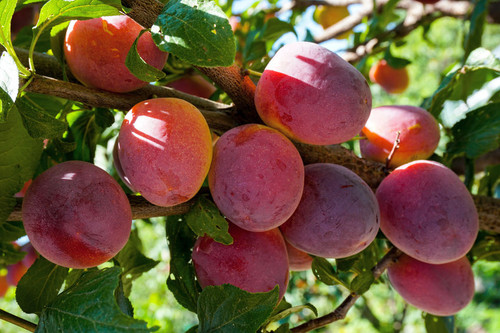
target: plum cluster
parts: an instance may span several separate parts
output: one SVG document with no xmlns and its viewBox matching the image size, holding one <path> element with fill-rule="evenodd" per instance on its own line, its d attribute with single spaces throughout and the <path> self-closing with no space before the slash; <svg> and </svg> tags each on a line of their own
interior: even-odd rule
<svg viewBox="0 0 500 333">
<path fill-rule="evenodd" d="M 270 61 L 258 83 L 255 94 L 256 108 L 264 124 L 245 124 L 227 131 L 214 143 L 208 124 L 199 110 L 184 100 L 173 98 L 156 98 L 139 102 L 126 114 L 113 151 L 114 163 L 119 175 L 127 186 L 155 205 L 171 207 L 194 198 L 208 176 L 208 186 L 214 202 L 228 221 L 233 244 L 223 245 L 206 236 L 198 238 L 191 255 L 201 287 L 229 283 L 251 292 L 269 291 L 278 285 L 281 297 L 286 291 L 290 270 L 305 270 L 311 267 L 312 255 L 328 258 L 345 258 L 359 253 L 374 240 L 379 230 L 405 254 L 389 271 L 389 277 L 395 288 L 408 302 L 428 312 L 441 315 L 455 313 L 469 302 L 474 291 L 470 265 L 464 256 L 470 250 L 478 231 L 478 217 L 470 194 L 455 174 L 440 163 L 425 161 L 436 149 L 440 137 L 438 123 L 426 110 L 410 106 L 388 106 L 372 109 L 370 88 L 362 74 L 333 52 L 313 43 L 297 42 L 282 47 Z M 42 256 L 62 266 L 80 268 L 96 266 L 112 258 L 124 245 L 129 237 L 132 215 L 127 197 L 114 179 L 102 170 L 89 163 L 72 161 L 56 165 L 38 176 L 27 190 L 23 206 L 23 222 L 32 244 Z M 66 36 L 65 55 L 73 74 L 86 85 L 118 92 L 126 92 L 147 84 L 135 78 L 124 66 L 124 57 L 142 28 L 125 16 L 71 22 Z M 360 134 L 364 136 L 360 146 L 363 156 L 397 167 L 380 185 L 376 193 L 357 175 L 345 167 L 329 163 L 304 164 L 292 140 L 315 145 L 327 145 L 345 142 Z M 139 42 L 141 57 L 161 69 L 168 55 L 158 50 L 147 33 Z M 394 151 L 396 139 L 399 145 Z"/>
</svg>

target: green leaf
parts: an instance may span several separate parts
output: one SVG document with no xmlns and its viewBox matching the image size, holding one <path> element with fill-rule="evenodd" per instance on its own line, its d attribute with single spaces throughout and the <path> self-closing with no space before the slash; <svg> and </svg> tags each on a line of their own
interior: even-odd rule
<svg viewBox="0 0 500 333">
<path fill-rule="evenodd" d="M 53 301 L 58 294 L 67 275 L 69 269 L 54 264 L 40 256 L 22 277 L 18 284 L 16 291 L 16 301 L 24 312 L 29 313 L 40 313 L 45 305 Z"/>
<path fill-rule="evenodd" d="M 464 154 L 468 158 L 474 159 L 482 155 L 499 147 L 500 143 L 500 114 L 498 111 L 500 108 L 500 103 L 491 103 L 477 109 L 468 113 L 466 118 L 457 123 L 452 129 L 453 141 L 450 141 L 446 148 L 447 159 L 450 160 L 456 156 Z"/>
<path fill-rule="evenodd" d="M 427 333 L 455 333 L 455 323 L 454 316 L 443 317 L 431 315 L 432 314 L 426 314 L 425 319 L 425 327 Z"/>
<path fill-rule="evenodd" d="M 120 15 L 121 3 L 119 0 L 74 0 L 70 1 L 64 0 L 51 0 L 45 3 L 40 12 L 38 21 L 34 29 L 34 35 L 40 35 L 43 30 L 50 28 L 70 20 L 82 20 L 96 18 L 106 16 Z"/>
<path fill-rule="evenodd" d="M 360 295 L 364 293 L 369 290 L 370 286 L 374 283 L 375 280 L 373 274 L 369 271 L 358 275 L 351 281 L 350 290 Z"/>
<path fill-rule="evenodd" d="M 175 216 L 168 216 L 166 224 L 166 230 L 171 258 L 170 265 L 170 272 L 167 281 L 167 285 L 180 305 L 193 312 L 197 312 L 197 302 L 201 289 L 197 282 L 194 267 L 191 260 L 191 256 L 192 248 L 196 240 L 196 236 L 187 225 L 183 217 Z"/>
<path fill-rule="evenodd" d="M 129 240 L 125 246 L 114 258 L 119 264 L 123 268 L 123 272 L 121 278 L 123 285 L 123 292 L 127 298 L 130 294 L 132 286 L 132 282 L 143 274 L 156 266 L 159 262 L 146 257 L 142 252 L 142 243 L 139 237 L 137 229 L 131 231 Z"/>
<path fill-rule="evenodd" d="M 474 8 L 470 18 L 470 23 L 469 30 L 464 39 L 464 58 L 467 59 L 468 55 L 475 49 L 481 46 L 483 33 L 487 14 L 487 10 L 488 0 L 476 0 Z"/>
<path fill-rule="evenodd" d="M 114 292 L 118 286 L 120 270 L 117 266 L 101 270 L 93 270 L 83 273 L 77 282 L 59 295 L 43 309 L 36 331 L 38 333 L 45 332 L 49 333 L 56 332 L 118 332 L 150 332 L 154 329 L 148 329 L 146 323 L 132 318 L 122 312 L 115 301 Z"/>
<path fill-rule="evenodd" d="M 0 242 L 12 242 L 25 235 L 25 231 L 23 225 L 21 221 L 7 221 L 2 224 L 0 224 Z"/>
<path fill-rule="evenodd" d="M 71 159 L 83 160 L 84 161 L 93 162 L 94 157 L 97 144 L 99 138 L 105 128 L 104 128 L 99 125 L 113 124 L 109 122 L 110 118 L 108 114 L 109 110 L 96 108 L 98 109 L 83 111 L 75 111 L 68 114 L 67 119 L 71 136 L 69 140 L 73 139 L 76 143 L 76 148 Z M 106 110 L 104 114 L 102 110 Z"/>
<path fill-rule="evenodd" d="M 207 235 L 217 242 L 228 245 L 233 243 L 233 239 L 228 230 L 229 226 L 228 223 L 214 203 L 205 196 L 201 194 L 198 198 L 196 202 L 190 210 L 185 216 L 186 221 L 190 228 L 199 236 Z"/>
<path fill-rule="evenodd" d="M 484 234 L 480 233 L 474 245 L 468 254 L 468 256 L 471 260 L 471 262 L 475 262 L 479 260 L 494 261 L 500 261 L 500 236 L 496 235 L 492 235 Z"/>
<path fill-rule="evenodd" d="M 8 217 L 16 203 L 14 196 L 23 186 L 26 181 L 32 178 L 39 161 L 43 147 L 42 140 L 36 140 L 30 137 L 23 125 L 21 117 L 15 106 L 8 115 L 6 123 L 0 123 L 0 154 L 1 158 L 0 169 L 0 227 Z"/>
<path fill-rule="evenodd" d="M 63 48 L 66 32 L 69 22 L 65 22 L 55 26 L 50 29 L 50 41 L 51 49 L 53 54 L 59 62 L 59 63 L 63 64 L 65 63 L 64 52 Z M 64 66 L 62 70 L 65 70 Z"/>
<path fill-rule="evenodd" d="M 2 52 L 0 59 L 0 124 L 5 122 L 9 112 L 13 106 L 14 100 L 15 102 L 17 97 L 19 86 L 19 74 L 16 63 L 12 57 L 6 52 Z"/>
<path fill-rule="evenodd" d="M 23 96 L 16 101 L 16 105 L 22 117 L 24 126 L 27 129 L 30 136 L 36 139 L 47 139 L 59 137 L 66 131 L 67 125 L 65 122 L 55 118 L 28 98 L 27 96 Z"/>
<path fill-rule="evenodd" d="M 13 14 L 14 14 L 17 2 L 12 0 L 0 0 L 0 44 L 4 46 L 11 45 L 11 22 Z M 1 65 L 0 68 L 1 70 Z"/>
<path fill-rule="evenodd" d="M 493 196 L 494 190 L 500 179 L 500 163 L 495 165 L 490 165 L 485 168 L 484 172 L 484 176 L 480 179 L 478 193 L 479 195 Z"/>
<path fill-rule="evenodd" d="M 338 271 L 343 272 L 350 272 L 358 274 L 362 274 L 366 272 L 371 272 L 371 270 L 377 263 L 381 255 L 379 246 L 375 240 L 367 248 L 360 252 L 352 256 L 335 260 Z"/>
<path fill-rule="evenodd" d="M 243 54 L 245 61 L 249 61 L 262 58 L 268 54 L 277 39 L 278 39 L 284 34 L 290 32 L 296 33 L 293 25 L 287 22 L 282 21 L 276 18 L 272 18 L 264 22 L 265 15 L 263 12 L 260 16 L 253 19 L 254 23 L 252 27 L 256 27 L 248 35 L 246 39 L 245 46 L 243 50 Z"/>
<path fill-rule="evenodd" d="M 412 62 L 408 60 L 407 59 L 393 56 L 390 50 L 390 47 L 388 47 L 384 55 L 384 58 L 389 66 L 395 68 L 395 69 L 399 69 L 403 68 L 407 66 Z"/>
<path fill-rule="evenodd" d="M 115 298 L 118 305 L 121 311 L 127 315 L 133 318 L 134 314 L 134 310 L 132 305 L 130 301 L 125 294 L 124 289 L 124 287 L 122 281 L 120 280 L 118 288 L 115 291 Z"/>
<path fill-rule="evenodd" d="M 461 111 L 457 110 L 455 105 L 451 105 L 448 111 L 444 110 L 445 102 L 454 101 L 461 101 L 469 103 L 468 97 L 475 91 L 479 89 L 488 82 L 500 76 L 500 60 L 496 59 L 490 51 L 481 48 L 473 51 L 470 55 L 465 65 L 461 68 L 447 75 L 443 80 L 440 85 L 431 98 L 427 100 L 422 106 L 427 109 L 436 118 L 440 117 L 443 123 L 447 127 L 451 127 L 462 118 L 470 109 L 466 107 Z"/>
<path fill-rule="evenodd" d="M 324 258 L 318 257 L 314 257 L 312 264 L 312 271 L 318 280 L 328 285 L 335 285 L 339 284 L 345 286 L 349 285 L 340 278 L 337 272 L 330 262 Z"/>
<path fill-rule="evenodd" d="M 126 57 L 125 64 L 131 73 L 139 79 L 146 82 L 152 82 L 157 81 L 164 78 L 167 74 L 162 71 L 150 65 L 145 61 L 143 60 L 138 51 L 137 46 L 139 39 L 143 34 L 149 30 L 142 30 L 139 35 L 135 40 Z"/>
<path fill-rule="evenodd" d="M 167 287 L 174 295 L 178 303 L 188 310 L 196 313 L 197 309 L 197 302 L 201 290 L 195 278 L 195 270 L 192 264 L 188 264 L 185 260 L 178 258 L 172 258 L 170 262 L 170 270 L 167 282 Z"/>
<path fill-rule="evenodd" d="M 248 333 L 255 333 L 259 327 L 263 324 L 272 312 L 278 301 L 279 292 L 277 287 L 266 293 L 249 293 L 231 285 L 226 284 L 219 286 L 208 286 L 204 288 L 198 300 L 199 333 L 208 332 L 233 333 L 231 332 Z"/>
<path fill-rule="evenodd" d="M 271 333 L 290 333 L 292 332 L 289 327 L 289 323 L 284 323 L 286 324 L 281 325 L 278 329 L 271 331 Z"/>
<path fill-rule="evenodd" d="M 309 303 L 305 303 L 307 304 L 291 307 L 291 306 L 275 314 L 274 314 L 269 318 L 266 321 L 263 325 L 263 327 L 267 327 L 270 323 L 274 322 L 279 321 L 289 316 L 294 313 L 300 312 L 306 309 L 308 309 L 313 312 L 315 316 L 318 316 L 318 313 L 316 307 Z"/>
<path fill-rule="evenodd" d="M 162 51 L 170 52 L 181 59 L 193 65 L 208 67 L 221 66 L 230 66 L 234 61 L 236 50 L 234 36 L 226 16 L 213 0 L 170 0 L 165 6 L 151 29 L 153 39 Z"/>
<path fill-rule="evenodd" d="M 9 243 L 1 243 L 0 241 L 0 268 L 17 263 L 23 259 L 26 253 L 18 250 L 19 249 L 14 248 L 13 244 Z"/>
</svg>

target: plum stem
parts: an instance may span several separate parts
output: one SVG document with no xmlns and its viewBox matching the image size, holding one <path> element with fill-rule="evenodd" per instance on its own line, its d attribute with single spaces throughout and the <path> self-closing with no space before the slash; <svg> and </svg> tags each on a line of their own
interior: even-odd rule
<svg viewBox="0 0 500 333">
<path fill-rule="evenodd" d="M 346 317 L 347 313 L 361 295 L 354 292 L 351 292 L 344 300 L 334 311 L 323 316 L 313 319 L 292 329 L 291 332 L 296 333 L 301 333 L 308 332 L 327 325 L 335 321 L 341 320 Z M 387 253 L 372 269 L 372 272 L 375 280 L 379 278 L 386 269 L 395 262 L 402 253 L 398 248 L 392 247 Z"/>
<path fill-rule="evenodd" d="M 391 151 L 386 159 L 386 163 L 385 165 L 386 169 L 389 169 L 389 166 L 392 159 L 396 151 L 400 146 L 399 147 L 400 141 L 400 137 L 401 133 L 402 132 L 398 131 L 392 148 Z"/>
<path fill-rule="evenodd" d="M 261 77 L 262 75 L 262 73 L 251 69 L 245 69 L 244 73 L 247 75 L 255 76 L 257 77 Z"/>
<path fill-rule="evenodd" d="M 23 328 L 31 332 L 35 332 L 37 326 L 33 323 L 22 318 L 16 316 L 12 314 L 1 309 L 0 310 L 0 320 L 3 320 L 22 328 Z"/>
</svg>

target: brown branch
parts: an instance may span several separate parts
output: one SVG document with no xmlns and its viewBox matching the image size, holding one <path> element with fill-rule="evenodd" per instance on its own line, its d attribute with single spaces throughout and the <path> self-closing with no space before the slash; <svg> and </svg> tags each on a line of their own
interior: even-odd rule
<svg viewBox="0 0 500 333">
<path fill-rule="evenodd" d="M 216 131 L 223 132 L 239 125 L 230 114 L 232 110 L 231 106 L 215 102 L 183 93 L 167 87 L 154 86 L 150 85 L 130 93 L 114 93 L 88 87 L 78 84 L 59 80 L 44 76 L 35 75 L 25 91 L 30 92 L 50 95 L 80 102 L 93 107 L 111 108 L 126 111 L 139 102 L 149 99 L 159 97 L 177 97 L 191 102 L 201 111 L 210 127 Z M 20 84 L 23 85 L 26 80 L 21 80 Z"/>
<path fill-rule="evenodd" d="M 384 31 L 374 37 L 346 50 L 342 57 L 347 61 L 352 63 L 358 61 L 367 55 L 376 53 L 382 51 L 381 44 L 385 41 L 389 40 L 393 41 L 404 37 L 423 24 L 428 24 L 440 18 L 448 16 L 450 17 L 465 18 L 472 7 L 468 1 L 460 1 L 442 0 L 435 4 L 425 6 L 415 1 L 400 1 L 397 7 L 407 9 L 407 14 L 405 20 L 394 28 L 389 30 Z M 362 15 L 369 17 L 373 11 L 373 6 L 369 2 L 356 14 L 358 19 Z M 332 31 L 336 32 L 335 25 L 326 30 L 324 34 L 315 39 L 318 43 L 332 38 L 327 34 Z M 342 26 L 344 20 L 350 19 L 349 17 L 335 24 Z M 387 0 L 382 0 L 376 5 L 382 4 Z"/>
<path fill-rule="evenodd" d="M 171 207 L 162 207 L 151 204 L 141 196 L 127 195 L 132 211 L 132 219 L 143 219 L 155 217 L 178 215 L 182 215 L 187 213 L 197 199 L 196 197 L 184 203 Z M 6 220 L 8 221 L 22 221 L 22 198 L 18 198 L 14 209 Z"/>
<path fill-rule="evenodd" d="M 344 319 L 350 309 L 361 295 L 353 292 L 332 312 L 326 315 L 314 319 L 292 329 L 290 330 L 294 333 L 304 333 L 327 325 L 333 322 Z M 371 270 L 376 281 L 382 274 L 392 263 L 396 262 L 398 258 L 402 253 L 399 249 L 393 247 Z"/>
<path fill-rule="evenodd" d="M 33 323 L 22 318 L 16 316 L 12 314 L 1 309 L 0 310 L 0 320 L 3 320 L 15 325 L 19 327 L 27 330 L 31 332 L 35 332 L 37 326 Z"/>
</svg>

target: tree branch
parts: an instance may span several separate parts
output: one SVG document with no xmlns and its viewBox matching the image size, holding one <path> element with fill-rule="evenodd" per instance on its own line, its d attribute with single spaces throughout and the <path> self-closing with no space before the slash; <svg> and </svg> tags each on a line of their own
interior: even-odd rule
<svg viewBox="0 0 500 333">
<path fill-rule="evenodd" d="M 332 312 L 326 315 L 311 320 L 290 330 L 294 333 L 304 333 L 327 325 L 335 321 L 344 319 L 350 309 L 361 295 L 353 292 Z M 397 260 L 402 253 L 399 249 L 394 247 L 371 269 L 375 280 L 379 278 L 386 269 Z"/>
<path fill-rule="evenodd" d="M 0 320 L 3 320 L 22 328 L 23 328 L 31 332 L 35 332 L 37 326 L 33 323 L 22 318 L 16 316 L 12 314 L 1 309 L 0 310 Z"/>
<path fill-rule="evenodd" d="M 63 81 L 40 75 L 35 75 L 25 91 L 35 93 L 46 94 L 80 102 L 93 107 L 111 108 L 126 111 L 130 110 L 135 104 L 148 99 L 159 97 L 174 97 L 183 99 L 195 105 L 201 112 L 211 128 L 220 132 L 224 132 L 240 124 L 230 115 L 233 110 L 231 106 L 224 104 L 215 102 L 180 92 L 168 87 L 153 86 L 151 85 L 129 93 L 114 93 L 84 86 L 79 84 Z M 20 85 L 24 84 L 26 80 L 20 80 Z"/>
<path fill-rule="evenodd" d="M 384 49 L 379 47 L 381 43 L 388 40 L 393 41 L 406 36 L 415 29 L 424 24 L 429 24 L 435 20 L 447 16 L 452 17 L 463 18 L 467 16 L 471 8 L 471 4 L 467 1 L 458 1 L 442 0 L 433 5 L 423 5 L 415 1 L 403 0 L 398 3 L 398 8 L 402 8 L 407 10 L 407 14 L 405 20 L 392 29 L 384 31 L 374 37 L 346 50 L 342 57 L 347 61 L 353 63 L 358 61 L 367 55 L 376 53 Z M 354 14 L 325 30 L 324 34 L 315 38 L 315 42 L 321 42 L 335 37 L 338 29 L 343 29 L 346 20 L 355 20 L 350 18 L 351 16 L 357 18 L 359 24 L 364 17 L 372 16 L 373 10 L 373 5 L 371 1 L 367 1 L 358 13 Z M 387 0 L 377 1 L 377 8 L 381 9 Z"/>
</svg>

